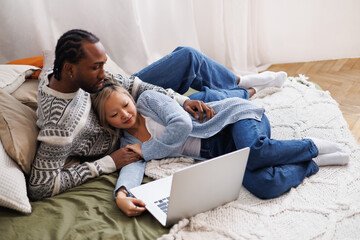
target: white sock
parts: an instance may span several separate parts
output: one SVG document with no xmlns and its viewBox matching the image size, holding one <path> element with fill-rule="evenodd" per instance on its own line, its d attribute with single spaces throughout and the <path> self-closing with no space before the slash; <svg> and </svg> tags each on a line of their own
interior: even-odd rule
<svg viewBox="0 0 360 240">
<path fill-rule="evenodd" d="M 333 142 L 328 141 L 323 139 L 314 138 L 310 138 L 314 143 L 318 149 L 319 155 L 322 154 L 332 153 L 337 152 L 342 152 L 342 150 L 338 144 Z"/>
<path fill-rule="evenodd" d="M 248 75 L 240 77 L 240 79 L 239 86 L 246 89 L 253 88 L 254 88 L 256 92 L 257 92 L 267 87 L 281 87 L 284 83 L 287 78 L 287 73 L 282 71 L 278 72 L 277 72 L 266 71 L 259 74 L 256 74 Z"/>
<path fill-rule="evenodd" d="M 318 155 L 317 157 L 313 159 L 318 166 L 340 165 L 344 165 L 348 163 L 350 159 L 348 154 L 343 152 L 332 152 L 334 153 L 322 154 Z"/>
</svg>

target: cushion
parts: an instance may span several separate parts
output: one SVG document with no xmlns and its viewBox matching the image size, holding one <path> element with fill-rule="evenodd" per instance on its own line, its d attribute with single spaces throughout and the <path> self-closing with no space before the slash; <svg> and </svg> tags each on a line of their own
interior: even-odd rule
<svg viewBox="0 0 360 240">
<path fill-rule="evenodd" d="M 43 56 L 38 56 L 36 57 L 32 57 L 28 58 L 20 59 L 13 61 L 7 63 L 7 64 L 26 65 L 31 65 L 40 68 L 44 67 L 43 66 Z M 39 73 L 40 75 L 41 70 L 40 69 L 36 71 L 29 77 L 32 79 L 38 79 Z"/>
<path fill-rule="evenodd" d="M 25 213 L 31 213 L 32 209 L 29 200 L 27 196 L 26 182 L 24 174 L 20 168 L 6 153 L 0 141 L 0 143 L 0 197 L 0 206 L 9 208 Z"/>
<path fill-rule="evenodd" d="M 0 89 L 0 137 L 5 150 L 10 157 L 17 162 L 23 171 L 29 175 L 32 162 L 35 156 L 37 147 L 37 141 L 38 129 L 36 123 L 37 118 L 34 110 L 31 109 L 17 100 L 11 95 Z"/>
<path fill-rule="evenodd" d="M 47 70 L 53 66 L 55 58 L 55 54 L 54 51 L 46 50 L 44 50 L 43 53 L 43 67 L 41 72 L 39 76 L 39 79 L 42 79 L 44 75 L 47 71 Z"/>
<path fill-rule="evenodd" d="M 7 65 L 2 64 L 1 66 L 0 64 L 0 88 L 7 92 L 7 93 L 11 93 L 15 91 L 25 80 L 25 78 L 30 76 L 37 70 L 39 70 L 39 68 L 34 66 L 28 65 L 15 65 L 5 64 Z"/>
<path fill-rule="evenodd" d="M 114 74 L 120 74 L 124 76 L 129 76 L 129 74 L 128 74 L 121 68 L 111 59 L 109 55 L 107 55 L 107 61 L 105 65 L 104 66 L 104 70 Z"/>
<path fill-rule="evenodd" d="M 39 79 L 26 79 L 24 83 L 11 94 L 14 97 L 22 103 L 26 105 L 36 111 L 37 107 L 37 94 L 39 82 Z"/>
</svg>

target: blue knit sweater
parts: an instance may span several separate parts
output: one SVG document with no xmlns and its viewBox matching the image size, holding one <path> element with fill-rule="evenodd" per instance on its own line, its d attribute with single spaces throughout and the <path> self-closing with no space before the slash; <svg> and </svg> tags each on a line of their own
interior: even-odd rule
<svg viewBox="0 0 360 240">
<path fill-rule="evenodd" d="M 230 98 L 218 101 L 206 103 L 215 110 L 216 114 L 213 118 L 207 121 L 200 122 L 189 114 L 172 99 L 164 94 L 160 94 L 152 90 L 149 90 L 142 93 L 138 99 L 137 104 L 138 111 L 141 115 L 152 118 L 154 121 L 166 127 L 163 134 L 158 138 L 142 143 L 136 138 L 123 130 L 123 137 L 121 140 L 121 147 L 131 144 L 138 143 L 142 145 L 142 151 L 144 159 L 126 166 L 121 169 L 118 181 L 115 190 L 115 194 L 120 187 L 124 186 L 128 189 L 140 185 L 143 177 L 146 161 L 168 157 L 178 157 L 179 155 L 174 153 L 179 147 L 183 145 L 189 136 L 200 138 L 208 138 L 216 134 L 228 125 L 243 119 L 254 119 L 260 121 L 265 110 L 255 105 L 249 101 L 239 98 Z M 193 156 L 185 156 L 188 157 L 197 158 Z"/>
</svg>

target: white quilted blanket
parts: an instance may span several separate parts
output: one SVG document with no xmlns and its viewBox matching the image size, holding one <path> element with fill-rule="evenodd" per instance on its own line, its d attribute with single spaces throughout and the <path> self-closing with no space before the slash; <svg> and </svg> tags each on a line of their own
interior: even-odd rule
<svg viewBox="0 0 360 240">
<path fill-rule="evenodd" d="M 315 137 L 327 139 L 338 142 L 351 157 L 350 163 L 346 166 L 321 167 L 318 173 L 304 180 L 302 184 L 280 197 L 272 200 L 262 200 L 255 197 L 243 188 L 238 200 L 204 213 L 199 214 L 189 219 L 183 219 L 171 228 L 169 233 L 159 239 L 286 239 L 360 239 L 360 147 L 349 130 L 336 101 L 331 98 L 330 93 L 318 90 L 311 83 L 306 81 L 306 77 L 301 75 L 299 77 L 289 78 L 285 83 L 282 89 L 268 88 L 260 92 L 250 100 L 265 108 L 272 127 L 272 137 L 276 139 L 296 139 L 310 137 Z M 175 170 L 193 163 L 192 159 L 177 158 L 149 162 L 146 169 L 146 175 L 155 178 L 161 178 L 174 172 Z"/>
</svg>

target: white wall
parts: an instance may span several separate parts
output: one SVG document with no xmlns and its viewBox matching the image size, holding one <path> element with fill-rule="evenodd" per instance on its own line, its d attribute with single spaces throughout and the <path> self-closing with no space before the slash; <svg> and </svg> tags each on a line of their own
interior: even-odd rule
<svg viewBox="0 0 360 240">
<path fill-rule="evenodd" d="M 260 0 L 258 4 L 258 33 L 259 53 L 262 63 L 278 63 L 297 62 L 332 59 L 360 57 L 360 0 L 355 0 Z"/>
<path fill-rule="evenodd" d="M 57 0 L 33 0 L 29 1 L 19 0 L 0 0 L 0 63 L 5 63 L 16 59 L 41 55 L 44 49 L 54 49 L 57 40 L 63 32 L 73 28 L 83 28 L 98 35 L 112 58 L 128 72 L 135 72 L 174 49 L 179 45 L 191 46 L 201 50 L 236 73 L 256 72 L 268 64 L 344 58 L 360 57 L 360 0 L 130 0 Z"/>
</svg>

